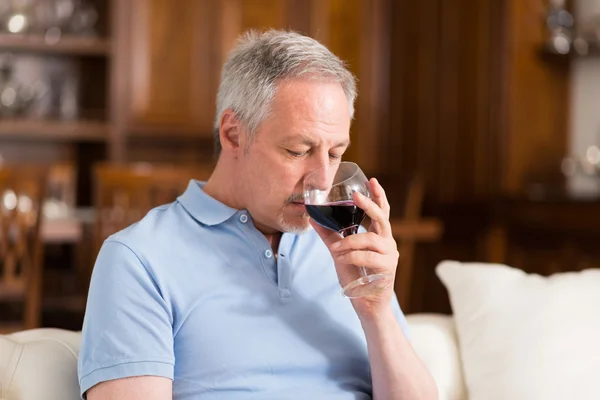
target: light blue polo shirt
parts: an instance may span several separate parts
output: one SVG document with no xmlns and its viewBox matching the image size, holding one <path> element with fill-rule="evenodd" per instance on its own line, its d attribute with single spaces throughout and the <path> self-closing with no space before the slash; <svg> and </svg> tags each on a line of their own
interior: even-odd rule
<svg viewBox="0 0 600 400">
<path fill-rule="evenodd" d="M 203 183 L 192 180 L 187 189 L 175 202 L 152 210 L 140 221 L 106 240 L 98 256 L 93 273 L 84 323 L 78 369 L 81 393 L 102 381 L 141 375 L 155 375 L 173 379 L 173 399 L 331 399 L 370 399 L 372 394 L 370 370 L 365 337 L 358 318 L 349 300 L 342 295 L 330 253 L 313 229 L 301 234 L 284 233 L 281 239 L 278 257 L 274 256 L 266 239 L 254 226 L 247 211 L 229 208 L 203 192 Z M 407 331 L 405 319 L 394 299 L 394 307 L 401 326 Z"/>
</svg>

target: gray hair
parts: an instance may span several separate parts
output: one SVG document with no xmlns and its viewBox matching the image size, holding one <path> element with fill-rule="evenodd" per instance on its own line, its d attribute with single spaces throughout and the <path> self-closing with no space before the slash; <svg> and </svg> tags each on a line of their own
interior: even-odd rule
<svg viewBox="0 0 600 400">
<path fill-rule="evenodd" d="M 342 87 L 347 98 L 351 119 L 354 114 L 354 102 L 357 94 L 355 77 L 346 67 L 345 63 L 319 42 L 311 38 L 292 31 L 270 30 L 261 33 L 249 31 L 242 35 L 223 66 L 220 84 L 217 95 L 216 114 L 214 129 L 215 152 L 218 157 L 221 150 L 219 131 L 221 116 L 227 109 L 231 109 L 248 130 L 250 136 L 254 135 L 256 129 L 269 115 L 271 102 L 276 92 L 277 85 L 282 79 L 301 78 L 324 80 L 330 82 L 338 82 Z"/>
</svg>

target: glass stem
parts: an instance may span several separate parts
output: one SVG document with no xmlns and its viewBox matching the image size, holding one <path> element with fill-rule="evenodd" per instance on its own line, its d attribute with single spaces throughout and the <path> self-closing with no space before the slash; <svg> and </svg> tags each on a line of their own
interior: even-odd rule
<svg viewBox="0 0 600 400">
<path fill-rule="evenodd" d="M 350 235 L 355 234 L 358 232 L 358 226 L 355 226 L 348 228 L 340 232 L 341 236 L 345 238 L 346 237 Z M 358 266 L 361 277 L 366 277 L 368 276 L 366 267 L 359 267 Z"/>
</svg>

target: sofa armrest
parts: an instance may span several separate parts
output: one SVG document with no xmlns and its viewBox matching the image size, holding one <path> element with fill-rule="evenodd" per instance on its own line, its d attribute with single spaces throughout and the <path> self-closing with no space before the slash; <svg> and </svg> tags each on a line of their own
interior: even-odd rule
<svg viewBox="0 0 600 400">
<path fill-rule="evenodd" d="M 24 400 L 41 398 L 54 399 L 78 398 L 77 365 L 77 357 L 79 349 L 80 333 L 55 329 L 36 329 L 4 336 L 0 335 L 0 387 L 7 398 Z M 413 314 L 406 317 L 409 325 L 412 345 L 419 356 L 433 376 L 438 387 L 440 400 L 465 400 L 467 396 L 464 384 L 457 340 L 453 321 L 451 316 L 435 314 Z"/>
<path fill-rule="evenodd" d="M 0 397 L 9 400 L 35 400 L 39 399 L 52 400 L 79 399 L 79 388 L 77 376 L 77 359 L 81 337 L 79 332 L 56 329 L 43 328 L 19 332 L 7 335 L 0 335 Z"/>
<path fill-rule="evenodd" d="M 409 326 L 412 345 L 418 355 L 435 379 L 438 388 L 440 400 L 462 400 L 467 399 L 467 393 L 465 387 L 459 350 L 454 322 L 451 316 L 439 314 L 413 314 L 406 316 Z"/>
</svg>

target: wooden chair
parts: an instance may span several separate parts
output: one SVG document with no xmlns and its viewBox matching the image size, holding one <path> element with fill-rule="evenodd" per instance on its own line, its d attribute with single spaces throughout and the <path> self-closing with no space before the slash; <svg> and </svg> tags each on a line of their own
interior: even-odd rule
<svg viewBox="0 0 600 400">
<path fill-rule="evenodd" d="M 208 167 L 167 165 L 144 163 L 121 164 L 98 164 L 94 170 L 95 202 L 94 252 L 96 254 L 104 240 L 109 236 L 141 219 L 148 211 L 157 206 L 175 201 L 178 195 L 183 193 L 191 179 L 207 180 L 212 170 Z"/>
<path fill-rule="evenodd" d="M 84 255 L 78 263 L 77 278 L 77 293 L 52 300 L 51 307 L 81 313 L 85 310 L 88 289 L 93 267 L 102 244 L 107 237 L 142 219 L 146 213 L 156 206 L 173 202 L 178 196 L 184 192 L 191 179 L 207 180 L 212 168 L 199 166 L 184 166 L 146 163 L 130 163 L 124 164 L 100 163 L 94 166 L 93 174 L 94 196 L 94 221 L 91 231 L 85 231 L 86 239 L 82 244 L 79 253 Z"/>
<path fill-rule="evenodd" d="M 59 201 L 67 207 L 71 208 L 76 206 L 77 169 L 72 163 L 57 163 L 52 165 L 49 169 L 47 181 L 48 188 L 47 191 L 47 198 L 53 200 Z"/>
<path fill-rule="evenodd" d="M 39 327 L 41 323 L 41 310 L 43 247 L 39 234 L 46 188 L 46 169 L 31 167 L 14 167 L 0 167 L 0 301 L 4 307 L 16 303 L 23 303 L 23 313 L 22 318 L 14 323 L 7 321 L 0 321 L 0 331 L 5 332 Z"/>
<path fill-rule="evenodd" d="M 60 218 L 74 212 L 77 206 L 76 196 L 78 175 L 76 166 L 69 162 L 61 162 L 50 165 L 48 169 L 46 198 L 44 204 L 44 215 L 46 219 L 41 227 L 40 239 L 44 244 L 46 252 L 46 263 L 48 259 L 48 250 L 50 250 L 50 256 L 58 254 L 63 256 L 66 244 L 67 251 L 71 251 L 70 269 L 65 267 L 53 268 L 49 265 L 45 265 L 44 272 L 44 294 L 42 304 L 43 312 L 53 314 L 57 312 L 70 311 L 73 304 L 77 304 L 74 308 L 78 311 L 83 308 L 81 296 L 76 296 L 76 302 L 71 299 L 71 292 L 79 289 L 80 281 L 85 281 L 81 268 L 88 262 L 90 245 L 86 241 L 85 231 L 90 229 L 84 224 L 69 222 L 57 222 L 56 218 Z M 49 249 L 49 245 L 54 247 Z"/>
<path fill-rule="evenodd" d="M 416 175 L 410 180 L 407 188 L 403 214 L 402 218 L 396 218 L 391 220 L 392 233 L 397 243 L 400 256 L 396 277 L 395 285 L 395 289 L 400 305 L 405 313 L 410 312 L 410 300 L 413 292 L 414 280 L 414 259 L 417 242 L 430 242 L 439 240 L 442 234 L 443 230 L 441 222 L 434 218 L 425 218 L 421 217 L 422 206 L 425 192 L 424 183 L 420 176 Z"/>
</svg>

